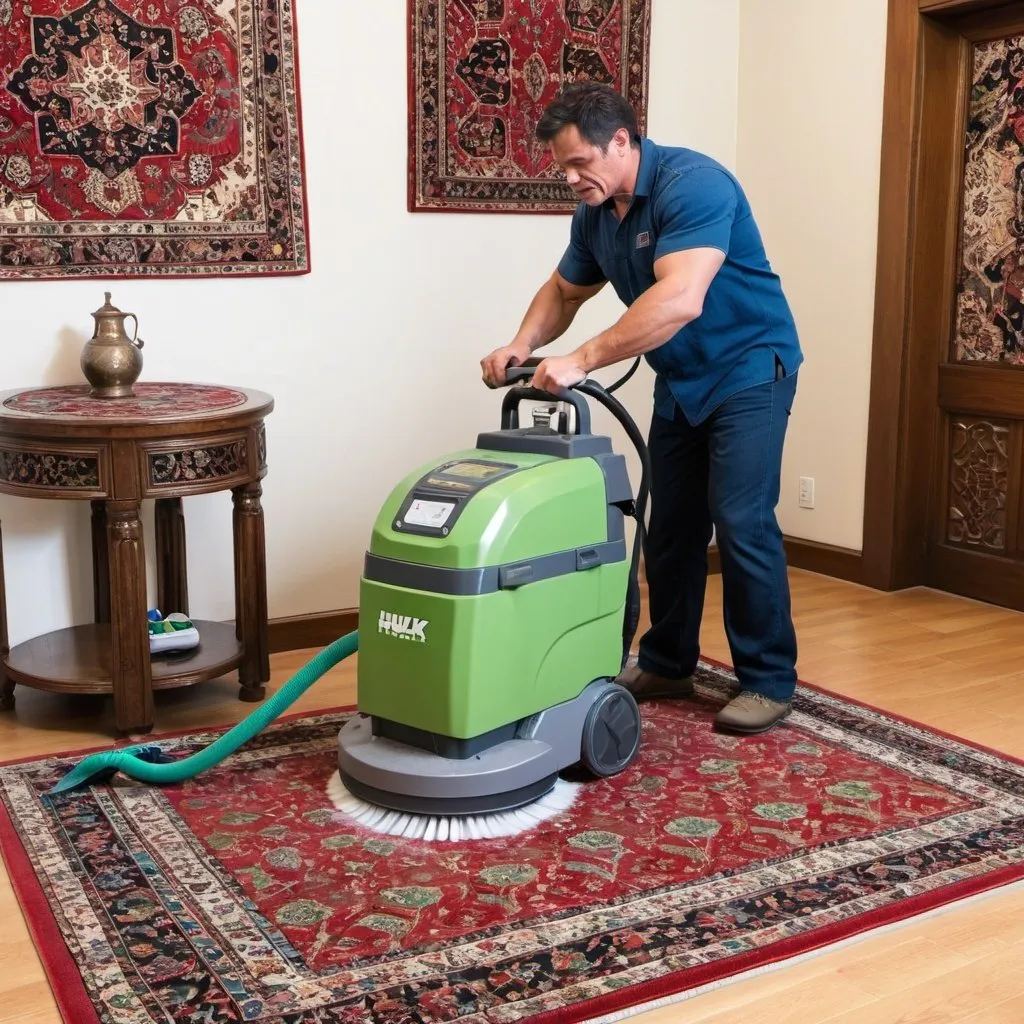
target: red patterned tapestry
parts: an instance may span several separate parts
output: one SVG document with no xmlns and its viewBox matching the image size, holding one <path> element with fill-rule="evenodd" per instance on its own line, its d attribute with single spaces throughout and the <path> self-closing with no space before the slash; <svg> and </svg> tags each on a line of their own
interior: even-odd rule
<svg viewBox="0 0 1024 1024">
<path fill-rule="evenodd" d="M 309 271 L 305 184 L 302 150 L 293 0 L 14 0 L 0 2 L 0 278 L 40 279 L 110 277 L 296 274 Z"/>
<path fill-rule="evenodd" d="M 1024 35 L 976 44 L 973 51 L 973 75 L 967 119 L 965 160 L 960 230 L 960 261 L 952 357 L 959 361 L 1000 363 L 1004 365 L 1024 365 L 1024 155 Z"/>
<path fill-rule="evenodd" d="M 351 711 L 303 715 L 278 722 L 217 767 L 189 782 L 158 789 L 125 779 L 45 800 L 41 796 L 78 758 L 47 757 L 0 767 L 0 839 L 5 860 L 63 1013 L 76 1024 L 242 1024 L 449 1024 L 568 1024 L 696 993 L 712 985 L 1024 877 L 1024 763 L 802 684 L 791 717 L 767 735 L 741 737 L 715 732 L 711 721 L 735 682 L 725 668 L 703 666 L 695 700 L 644 704 L 642 752 L 633 767 L 614 779 L 583 782 L 568 810 L 517 837 L 434 843 L 369 832 L 335 809 L 326 793 L 336 766 L 336 733 Z M 156 740 L 174 757 L 184 757 L 217 737 L 215 733 Z"/>
<path fill-rule="evenodd" d="M 533 131 L 544 109 L 568 82 L 585 79 L 609 83 L 630 99 L 644 133 L 646 123 L 651 0 L 408 0 L 410 21 L 409 116 L 409 207 L 410 211 L 571 212 L 579 202 Z"/>
</svg>

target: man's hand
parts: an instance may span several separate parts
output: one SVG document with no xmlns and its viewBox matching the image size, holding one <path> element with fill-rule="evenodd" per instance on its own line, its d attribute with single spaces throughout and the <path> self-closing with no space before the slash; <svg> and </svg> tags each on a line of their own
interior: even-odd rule
<svg viewBox="0 0 1024 1024">
<path fill-rule="evenodd" d="M 530 382 L 533 387 L 551 393 L 555 393 L 562 388 L 569 388 L 585 379 L 588 373 L 575 352 L 568 355 L 550 357 L 539 363 Z"/>
<path fill-rule="evenodd" d="M 572 322 L 580 306 L 603 287 L 603 281 L 595 285 L 583 286 L 574 285 L 564 279 L 556 270 L 541 287 L 532 301 L 512 344 L 497 349 L 481 361 L 484 381 L 492 388 L 502 387 L 506 385 L 505 373 L 508 368 L 522 365 L 535 351 L 562 335 Z"/>
<path fill-rule="evenodd" d="M 531 354 L 529 347 L 521 344 L 514 343 L 498 348 L 492 352 L 481 361 L 482 374 L 485 382 L 489 387 L 496 388 L 506 386 L 506 370 L 510 367 L 520 366 Z"/>
</svg>

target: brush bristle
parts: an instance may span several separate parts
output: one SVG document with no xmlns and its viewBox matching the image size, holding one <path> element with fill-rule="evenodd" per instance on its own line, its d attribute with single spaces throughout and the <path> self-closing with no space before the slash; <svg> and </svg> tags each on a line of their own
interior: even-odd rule
<svg viewBox="0 0 1024 1024">
<path fill-rule="evenodd" d="M 567 810 L 576 798 L 580 784 L 557 779 L 552 790 L 532 803 L 511 811 L 461 816 L 443 816 L 419 815 L 390 810 L 370 803 L 352 794 L 345 786 L 338 772 L 334 772 L 328 782 L 327 795 L 335 807 L 358 825 L 376 833 L 429 842 L 454 842 L 501 838 L 518 835 Z"/>
</svg>

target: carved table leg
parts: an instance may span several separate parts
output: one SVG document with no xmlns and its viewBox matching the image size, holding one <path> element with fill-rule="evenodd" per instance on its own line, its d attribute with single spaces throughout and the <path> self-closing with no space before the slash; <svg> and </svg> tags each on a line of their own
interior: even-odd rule
<svg viewBox="0 0 1024 1024">
<path fill-rule="evenodd" d="M 158 606 L 164 616 L 174 612 L 188 613 L 188 600 L 185 523 L 181 499 L 177 498 L 157 499 L 155 506 L 155 536 Z"/>
<path fill-rule="evenodd" d="M 264 516 L 261 503 L 262 487 L 257 480 L 232 489 L 235 575 L 236 587 L 237 628 L 243 647 L 242 661 L 239 670 L 240 700 L 253 702 L 262 700 L 265 694 L 264 684 L 270 677 L 267 625 L 267 605 Z"/>
<path fill-rule="evenodd" d="M 154 724 L 154 709 L 151 666 L 146 615 L 146 572 L 139 504 L 135 502 L 110 502 L 107 506 L 107 529 L 111 608 L 111 662 L 116 726 L 119 732 L 148 732 Z"/>
<path fill-rule="evenodd" d="M 2 544 L 2 536 L 0 536 L 0 684 L 0 710 L 6 711 L 14 709 L 15 703 L 14 693 L 15 687 L 15 681 L 6 676 L 3 665 L 10 652 L 6 607 L 5 577 L 4 572 Z"/>
<path fill-rule="evenodd" d="M 242 543 L 240 536 L 241 515 L 239 510 L 240 494 L 233 489 L 232 493 L 233 501 L 233 515 L 232 519 L 234 564 L 234 615 L 236 640 L 241 641 L 243 636 L 242 596 L 243 588 L 240 572 L 241 561 L 240 554 Z"/>
<path fill-rule="evenodd" d="M 107 530 L 106 507 L 104 500 L 93 500 L 91 504 L 92 546 L 94 597 L 94 622 L 107 624 L 110 620 L 110 586 L 109 567 L 107 555 Z"/>
</svg>

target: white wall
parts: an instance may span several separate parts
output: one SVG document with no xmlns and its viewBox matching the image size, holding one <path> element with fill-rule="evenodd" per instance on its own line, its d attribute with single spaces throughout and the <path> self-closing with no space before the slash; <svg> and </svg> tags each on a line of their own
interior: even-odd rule
<svg viewBox="0 0 1024 1024">
<path fill-rule="evenodd" d="M 785 455 L 779 517 L 785 534 L 854 549 L 861 549 L 872 333 L 887 0 L 862 0 L 845 4 L 808 0 L 740 0 L 738 172 L 751 201 L 770 255 L 794 308 L 806 356 Z M 812 511 L 797 507 L 798 480 L 802 475 L 816 478 L 816 506 Z"/>
<path fill-rule="evenodd" d="M 137 313 L 145 342 L 143 379 L 195 380 L 255 387 L 273 393 L 277 405 L 268 422 L 269 474 L 264 484 L 270 616 L 278 617 L 356 606 L 362 554 L 377 510 L 392 485 L 420 461 L 473 442 L 479 429 L 496 425 L 500 398 L 480 383 L 478 361 L 488 349 L 511 338 L 534 291 L 556 263 L 566 239 L 568 217 L 408 214 L 405 209 L 406 137 L 405 3 L 361 4 L 360 33 L 351 32 L 345 3 L 300 3 L 299 25 L 313 273 L 302 278 L 248 281 L 5 283 L 3 294 L 3 388 L 79 381 L 78 357 L 108 287 L 116 306 Z M 654 0 L 649 131 L 659 141 L 701 148 L 731 165 L 736 158 L 738 0 Z M 88 504 L 2 498 L 1 506 L 11 642 L 91 618 Z M 190 611 L 197 617 L 224 619 L 233 616 L 230 497 L 223 493 L 187 500 Z M 556 350 L 578 343 L 619 315 L 621 309 L 608 288 Z M 650 378 L 645 369 L 620 393 L 646 429 L 650 405 Z M 145 524 L 152 541 L 152 510 L 147 506 Z M 368 37 L 388 44 L 366 46 Z"/>
</svg>

